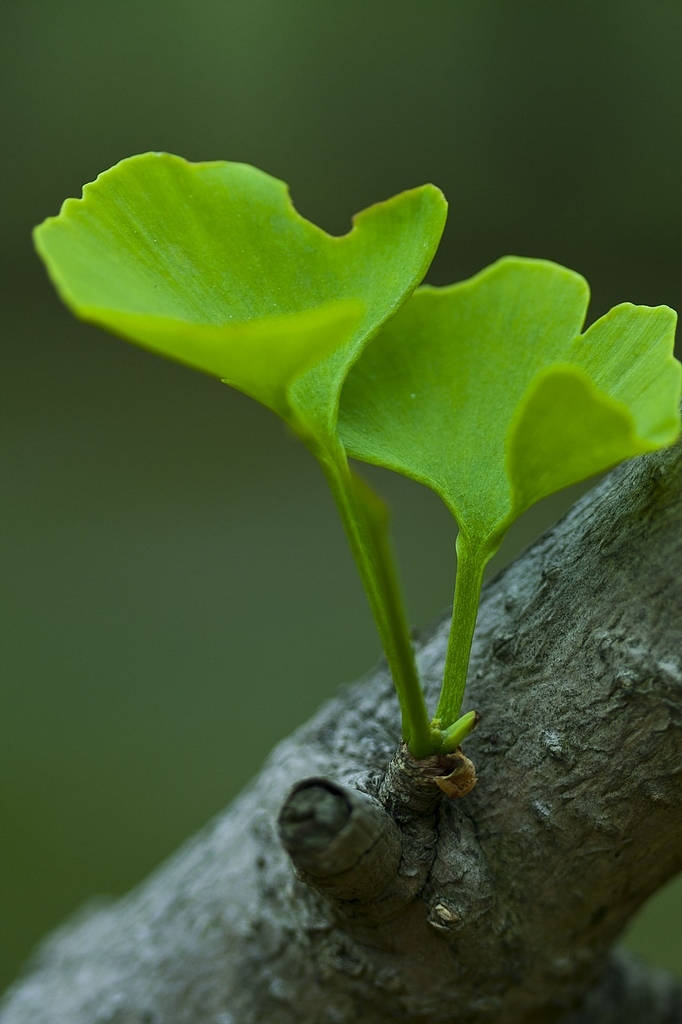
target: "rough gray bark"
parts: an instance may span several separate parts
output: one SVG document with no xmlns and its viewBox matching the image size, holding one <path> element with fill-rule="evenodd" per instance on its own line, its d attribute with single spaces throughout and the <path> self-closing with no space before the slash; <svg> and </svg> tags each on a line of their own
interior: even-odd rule
<svg viewBox="0 0 682 1024">
<path fill-rule="evenodd" d="M 66 926 L 45 943 L 24 979 L 9 993 L 0 1012 L 1 1024 L 381 1024 L 389 1021 L 536 1024 L 561 1018 L 565 1024 L 682 1024 L 682 997 L 678 984 L 611 951 L 614 941 L 641 903 L 680 868 L 682 861 L 682 668 L 680 654 L 682 619 L 682 449 L 678 447 L 617 470 L 484 591 L 470 670 L 466 706 L 480 709 L 484 719 L 465 746 L 479 773 L 478 786 L 463 800 L 447 801 L 432 780 L 449 769 L 434 763 L 415 768 L 400 750 L 397 704 L 385 668 L 348 689 L 275 750 L 258 778 L 231 807 L 132 894 Z M 446 621 L 420 643 L 419 663 L 430 701 L 434 700 L 443 667 Z"/>
</svg>

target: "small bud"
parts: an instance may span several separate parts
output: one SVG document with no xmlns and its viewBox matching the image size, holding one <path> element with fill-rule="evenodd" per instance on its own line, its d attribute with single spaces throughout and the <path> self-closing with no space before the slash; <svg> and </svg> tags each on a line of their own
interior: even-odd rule
<svg viewBox="0 0 682 1024">
<path fill-rule="evenodd" d="M 447 764 L 453 766 L 449 774 L 436 777 L 435 782 L 449 799 L 459 799 L 471 792 L 476 785 L 477 779 L 475 767 L 472 761 L 460 749 L 447 756 Z"/>
</svg>

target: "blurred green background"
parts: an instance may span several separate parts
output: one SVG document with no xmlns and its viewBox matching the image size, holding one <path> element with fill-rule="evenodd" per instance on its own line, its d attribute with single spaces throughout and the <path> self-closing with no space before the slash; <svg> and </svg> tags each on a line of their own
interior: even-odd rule
<svg viewBox="0 0 682 1024">
<path fill-rule="evenodd" d="M 251 162 L 290 182 L 298 209 L 330 231 L 342 234 L 356 209 L 427 180 L 440 184 L 451 202 L 450 222 L 429 279 L 443 284 L 469 275 L 504 253 L 549 257 L 581 271 L 593 285 L 593 318 L 621 300 L 682 307 L 682 5 L 676 0 L 550 3 L 476 0 L 314 0 L 4 0 L 0 13 L 2 264 L 0 413 L 0 988 L 10 981 L 38 937 L 94 893 L 123 893 L 240 789 L 271 748 L 341 684 L 367 669 L 380 651 L 335 514 L 317 468 L 269 413 L 214 381 L 155 358 L 72 319 L 59 305 L 31 248 L 30 228 L 110 164 L 135 152 L 163 148 L 197 160 L 223 158 Z M 453 571 L 453 526 L 434 496 L 387 474 L 374 476 L 394 505 L 396 538 L 413 622 L 425 624 L 449 602 Z M 681 889 L 675 882 L 642 913 L 627 940 L 645 955 L 682 973 Z M 567 506 L 569 495 L 535 509 L 518 525 L 498 558 L 498 567 Z"/>
</svg>

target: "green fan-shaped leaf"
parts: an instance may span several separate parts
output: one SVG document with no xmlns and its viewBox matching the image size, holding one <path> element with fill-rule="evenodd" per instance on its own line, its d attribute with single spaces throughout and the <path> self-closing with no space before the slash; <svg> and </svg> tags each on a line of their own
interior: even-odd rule
<svg viewBox="0 0 682 1024">
<path fill-rule="evenodd" d="M 580 275 L 550 262 L 507 257 L 470 279 L 447 288 L 421 288 L 375 339 L 349 375 L 341 399 L 340 432 L 349 454 L 399 471 L 433 488 L 449 506 L 470 546 L 491 555 L 511 521 L 539 497 L 598 472 L 630 456 L 672 442 L 679 431 L 680 366 L 672 355 L 676 315 L 667 307 L 618 306 L 581 334 L 589 297 L 588 285 Z"/>
<path fill-rule="evenodd" d="M 359 213 L 349 234 L 334 238 L 302 217 L 293 207 L 285 184 L 248 165 L 227 162 L 191 163 L 166 153 L 148 153 L 121 161 L 84 188 L 82 199 L 66 200 L 58 217 L 48 218 L 35 232 L 36 245 L 63 300 L 80 316 L 157 352 L 224 379 L 291 419 L 293 426 L 329 437 L 334 434 L 339 392 L 345 375 L 364 345 L 421 280 L 431 260 L 444 225 L 446 205 L 440 190 L 430 185 L 405 192 Z"/>
<path fill-rule="evenodd" d="M 508 257 L 462 283 L 439 289 L 426 287 L 417 291 L 392 321 L 385 326 L 350 373 L 343 389 L 339 422 L 340 435 L 349 455 L 399 471 L 429 486 L 441 496 L 459 523 L 457 577 L 451 634 L 436 725 L 447 731 L 455 720 L 462 702 L 483 570 L 513 519 L 541 497 L 611 466 L 624 459 L 672 442 L 679 433 L 680 365 L 672 356 L 676 315 L 670 308 L 619 305 L 581 334 L 589 299 L 588 284 L 577 274 L 547 261 Z"/>
<path fill-rule="evenodd" d="M 347 235 L 334 238 L 296 213 L 285 184 L 252 167 L 228 162 L 192 164 L 169 154 L 149 153 L 124 160 L 84 187 L 82 199 L 66 200 L 58 217 L 49 218 L 35 230 L 35 244 L 60 295 L 77 315 L 156 352 L 215 376 L 256 398 L 283 417 L 317 456 L 334 495 L 382 640 L 404 711 L 404 734 L 421 757 L 439 742 L 430 730 L 389 549 L 385 520 L 352 477 L 337 432 L 338 395 L 349 369 L 372 337 L 419 284 L 433 256 L 444 226 L 447 206 L 440 190 L 427 184 L 361 211 Z"/>
</svg>

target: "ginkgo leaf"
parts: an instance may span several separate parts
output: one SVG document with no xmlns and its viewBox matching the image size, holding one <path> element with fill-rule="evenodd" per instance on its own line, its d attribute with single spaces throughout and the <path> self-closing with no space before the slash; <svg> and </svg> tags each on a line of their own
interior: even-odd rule
<svg viewBox="0 0 682 1024">
<path fill-rule="evenodd" d="M 619 305 L 581 334 L 589 299 L 588 285 L 580 275 L 547 261 L 506 257 L 464 283 L 444 288 L 421 288 L 380 332 L 351 371 L 342 392 L 339 431 L 347 452 L 357 458 L 393 469 L 433 488 L 443 499 L 458 522 L 458 564 L 452 625 L 436 725 L 448 731 L 461 707 L 484 565 L 499 545 L 510 523 L 534 502 L 560 488 L 593 475 L 628 457 L 671 443 L 678 436 L 681 366 L 672 356 L 676 315 L 670 308 Z"/>
<path fill-rule="evenodd" d="M 343 441 L 350 455 L 399 471 L 433 488 L 450 508 L 470 546 L 490 556 L 513 519 L 538 498 L 606 468 L 623 459 L 673 441 L 679 431 L 680 366 L 672 354 L 676 315 L 669 307 L 618 306 L 581 334 L 589 298 L 588 286 L 580 275 L 547 261 L 506 257 L 467 281 L 447 288 L 421 288 L 374 340 L 349 375 L 343 391 L 339 424 Z"/>
<path fill-rule="evenodd" d="M 337 431 L 338 396 L 346 374 L 369 340 L 395 312 L 421 281 L 435 252 L 445 223 L 447 205 L 441 191 L 431 184 L 401 193 L 358 214 L 348 234 L 334 238 L 295 211 L 284 183 L 248 165 L 224 162 L 192 164 L 169 154 L 149 153 L 124 160 L 84 187 L 82 199 L 66 200 L 58 217 L 49 218 L 34 232 L 35 244 L 60 295 L 76 315 L 161 354 L 215 376 L 252 396 L 282 416 L 317 456 L 335 498 L 378 628 L 405 714 L 404 735 L 421 757 L 437 748 L 438 737 L 430 728 L 390 554 L 385 523 L 368 512 L 367 494 L 355 487 Z"/>
<path fill-rule="evenodd" d="M 334 434 L 339 392 L 347 371 L 370 338 L 421 280 L 432 258 L 444 225 L 446 205 L 440 190 L 430 185 L 404 192 L 357 215 L 350 233 L 334 238 L 301 216 L 293 207 L 285 184 L 250 165 L 226 162 L 192 163 L 166 153 L 147 153 L 121 161 L 83 189 L 83 198 L 66 200 L 58 217 L 49 218 L 35 230 L 36 246 L 62 298 L 76 314 L 155 351 L 222 378 L 287 416 L 289 407 L 316 432 Z"/>
<path fill-rule="evenodd" d="M 660 447 L 657 443 L 637 432 L 635 420 L 627 405 L 598 390 L 584 371 L 578 366 L 565 365 L 550 368 L 537 376 L 524 397 L 510 432 L 506 466 L 511 488 L 511 520 L 543 497 L 630 457 Z"/>
<path fill-rule="evenodd" d="M 327 354 L 346 342 L 364 314 L 364 307 L 357 301 L 347 300 L 342 302 L 329 303 L 307 311 L 219 325 L 181 321 L 175 318 L 81 307 L 79 312 L 83 319 L 116 331 L 122 336 L 133 339 L 152 351 L 178 361 L 216 377 L 261 402 L 287 420 L 293 415 L 288 396 L 291 383 Z"/>
</svg>

